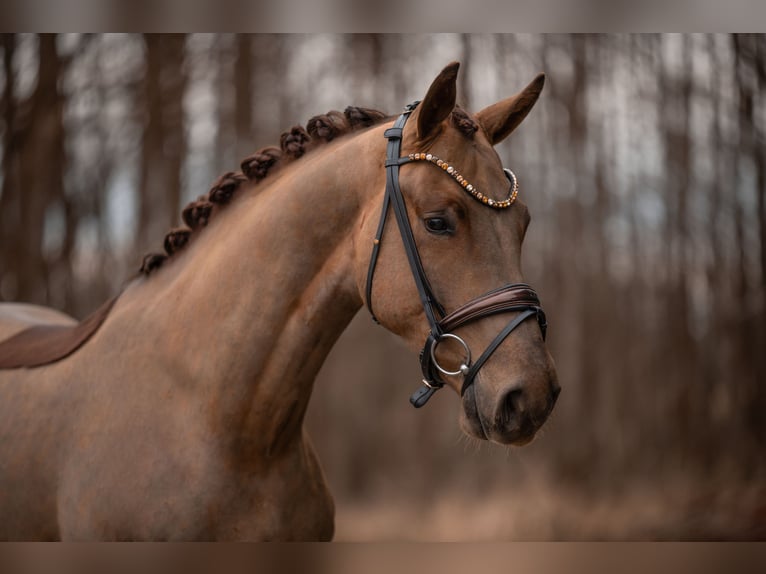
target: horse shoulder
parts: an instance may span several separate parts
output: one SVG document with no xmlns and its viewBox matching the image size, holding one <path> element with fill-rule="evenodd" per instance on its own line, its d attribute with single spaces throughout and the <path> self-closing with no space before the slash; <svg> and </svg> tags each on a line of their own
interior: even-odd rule
<svg viewBox="0 0 766 574">
<path fill-rule="evenodd" d="M 21 303 L 0 303 L 0 340 L 5 339 L 29 327 L 39 325 L 75 325 L 78 321 L 67 315 L 54 309 L 37 305 Z"/>
</svg>

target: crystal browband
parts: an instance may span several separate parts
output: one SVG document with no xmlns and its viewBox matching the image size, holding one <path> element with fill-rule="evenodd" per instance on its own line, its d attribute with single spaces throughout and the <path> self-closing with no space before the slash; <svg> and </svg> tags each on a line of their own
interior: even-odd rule
<svg viewBox="0 0 766 574">
<path fill-rule="evenodd" d="M 461 175 L 457 171 L 455 168 L 431 153 L 411 153 L 407 158 L 412 161 L 427 161 L 436 165 L 441 168 L 454 179 L 474 198 L 478 201 L 495 209 L 504 209 L 510 207 L 514 202 L 518 194 L 518 182 L 516 176 L 511 170 L 506 168 L 505 171 L 511 182 L 511 187 L 509 195 L 505 200 L 499 201 L 493 199 L 480 192 Z"/>
</svg>

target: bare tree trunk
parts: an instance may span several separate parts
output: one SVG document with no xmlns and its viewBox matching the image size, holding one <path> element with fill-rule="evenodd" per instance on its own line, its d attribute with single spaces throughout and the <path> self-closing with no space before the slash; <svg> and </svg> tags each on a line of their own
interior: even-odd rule
<svg viewBox="0 0 766 574">
<path fill-rule="evenodd" d="M 165 192 L 162 174 L 165 168 L 163 157 L 163 144 L 162 99 L 160 83 L 162 74 L 162 41 L 160 35 L 146 34 L 144 38 L 145 42 L 145 63 L 144 96 L 145 121 L 141 147 L 141 167 L 139 195 L 139 211 L 137 239 L 140 251 L 145 251 L 149 245 L 156 244 L 159 234 L 163 233 L 167 208 L 164 201 Z"/>
<path fill-rule="evenodd" d="M 184 67 L 185 36 L 174 34 L 146 34 L 144 38 L 146 47 L 146 67 L 144 85 L 146 116 L 142 141 L 142 150 L 139 201 L 138 244 L 140 251 L 159 245 L 164 234 L 180 218 L 181 170 L 186 148 L 182 105 L 186 82 Z"/>
<path fill-rule="evenodd" d="M 600 328 L 598 315 L 600 303 L 587 294 L 593 289 L 602 289 L 599 278 L 595 277 L 595 268 L 592 252 L 588 250 L 578 252 L 574 257 L 578 288 L 575 290 L 579 317 L 575 320 L 580 329 L 577 338 L 580 349 L 578 376 L 581 390 L 580 401 L 580 416 L 587 416 L 593 405 L 601 401 L 599 367 L 596 355 L 589 351 L 595 344 L 595 338 Z M 568 157 L 570 173 L 575 175 L 578 189 L 588 176 L 581 167 L 588 133 L 587 126 L 586 88 L 589 65 L 586 49 L 586 36 L 577 35 L 570 38 L 573 70 L 571 86 L 564 99 L 569 107 L 568 135 L 569 141 Z M 587 239 L 593 227 L 586 215 L 582 194 L 577 194 L 575 201 L 577 211 L 573 218 L 573 239 L 577 245 L 593 244 Z M 595 463 L 600 435 L 594 427 L 583 440 L 588 458 Z"/>
<path fill-rule="evenodd" d="M 760 281 L 761 291 L 760 295 L 761 315 L 760 325 L 766 327 L 766 144 L 766 122 L 762 115 L 759 123 L 754 123 L 758 143 L 754 149 L 754 160 L 756 164 L 756 188 L 758 216 L 758 234 L 760 246 Z M 766 38 L 758 35 L 755 39 L 756 45 L 756 53 L 755 57 L 757 82 L 757 93 L 763 95 L 766 88 Z M 766 368 L 760 372 L 762 382 L 766 379 Z M 766 344 L 766 339 L 761 341 Z"/>
<path fill-rule="evenodd" d="M 292 113 L 292 102 L 280 89 L 280 80 L 284 78 L 289 62 L 289 43 L 293 41 L 293 37 L 276 34 L 258 34 L 252 38 L 253 49 L 254 77 L 252 84 L 253 100 L 258 103 L 253 110 L 252 122 L 254 127 L 247 153 L 268 145 L 273 145 L 278 141 L 280 132 L 288 128 Z"/>
<path fill-rule="evenodd" d="M 737 359 L 733 375 L 738 376 L 741 382 L 741 392 L 738 405 L 746 414 L 745 436 L 760 446 L 765 443 L 763 415 L 766 393 L 762 388 L 764 383 L 758 380 L 759 365 L 762 361 L 763 349 L 755 346 L 759 338 L 756 316 L 746 312 L 735 314 L 736 328 L 733 334 L 736 345 Z M 757 78 L 757 37 L 749 35 L 733 35 L 733 44 L 738 92 L 738 121 L 740 161 L 747 156 L 752 160 L 758 182 L 758 163 L 763 163 L 763 149 L 759 152 L 755 128 L 757 120 L 755 112 L 755 94 Z M 746 201 L 737 196 L 734 208 L 734 223 L 737 248 L 734 278 L 735 284 L 734 297 L 741 307 L 749 308 L 753 300 L 748 274 L 748 253 Z M 747 188 L 743 166 L 737 172 L 735 189 L 741 192 Z M 764 189 L 756 190 L 756 195 L 763 195 Z M 764 199 L 757 199 L 756 204 L 762 204 Z M 758 213 L 756 220 L 761 219 Z"/>
<path fill-rule="evenodd" d="M 255 149 L 254 144 L 255 137 L 253 122 L 253 37 L 249 34 L 237 34 L 232 37 L 227 35 L 217 38 L 218 73 L 217 92 L 218 131 L 216 141 L 217 171 L 222 172 L 236 169 L 240 161 Z"/>
<path fill-rule="evenodd" d="M 237 163 L 252 151 L 253 127 L 252 109 L 253 103 L 252 85 L 253 77 L 253 43 L 251 34 L 238 34 L 236 38 L 236 53 L 234 86 L 235 84 L 235 107 L 236 129 L 236 157 L 231 160 Z"/>
<path fill-rule="evenodd" d="M 13 60 L 15 52 L 16 38 L 15 34 L 1 34 L 0 39 L 3 49 L 3 62 L 5 82 L 2 100 L 2 117 L 4 126 L 3 137 L 3 151 L 2 166 L 3 176 L 2 193 L 0 197 L 0 300 L 12 300 L 18 297 L 18 263 L 17 259 L 18 225 L 20 218 L 20 186 L 18 182 L 18 138 L 16 132 L 16 123 L 17 109 L 14 90 L 16 80 L 13 68 Z"/>
<path fill-rule="evenodd" d="M 183 164 L 186 154 L 186 140 L 183 105 L 187 79 L 185 67 L 185 50 L 186 36 L 182 34 L 167 34 L 163 39 L 164 70 L 162 80 L 164 86 L 163 99 L 164 156 L 167 166 L 166 182 L 170 212 L 165 221 L 168 226 L 175 225 L 180 221 Z"/>
<path fill-rule="evenodd" d="M 216 133 L 214 153 L 215 157 L 215 173 L 222 173 L 231 169 L 236 165 L 234 155 L 237 144 L 238 134 L 236 102 L 236 81 L 235 61 L 237 49 L 234 36 L 230 34 L 220 34 L 216 36 L 214 44 L 215 50 L 217 74 L 216 79 L 216 107 L 218 128 Z"/>
<path fill-rule="evenodd" d="M 760 316 L 757 321 L 758 331 L 754 344 L 755 354 L 758 358 L 755 386 L 756 395 L 751 410 L 751 420 L 755 421 L 754 429 L 760 451 L 766 447 L 766 422 L 763 415 L 766 410 L 766 354 L 757 350 L 766 348 L 766 143 L 766 120 L 764 120 L 762 108 L 759 123 L 754 112 L 753 123 L 756 132 L 756 142 L 753 149 L 753 158 L 756 170 L 756 183 L 758 230 L 760 261 L 760 291 L 759 296 Z M 762 97 L 766 90 L 766 39 L 761 34 L 755 37 L 756 47 L 754 61 L 757 65 L 756 69 L 757 81 L 757 92 Z"/>
<path fill-rule="evenodd" d="M 665 275 L 663 301 L 663 316 L 668 318 L 667 327 L 663 329 L 660 359 L 667 382 L 667 403 L 669 414 L 674 420 L 680 454 L 687 456 L 693 447 L 691 434 L 696 383 L 694 371 L 694 350 L 689 327 L 690 321 L 688 289 L 689 264 L 688 251 L 689 238 L 688 219 L 688 202 L 691 168 L 690 116 L 691 94 L 691 78 L 689 74 L 691 58 L 690 38 L 686 35 L 680 48 L 683 61 L 679 68 L 670 68 L 668 62 L 662 63 L 659 127 L 664 142 L 666 178 L 666 210 L 664 236 L 665 254 Z M 686 463 L 686 458 L 680 460 L 679 465 Z"/>
<path fill-rule="evenodd" d="M 347 104 L 360 105 L 359 99 L 366 101 L 365 105 L 380 105 L 374 102 L 378 95 L 378 91 L 369 87 L 376 85 L 383 73 L 384 59 L 384 37 L 379 34 L 352 34 L 346 38 L 344 43 L 348 48 L 348 52 L 352 55 L 351 60 L 353 67 L 351 72 L 355 84 L 353 92 L 348 96 L 352 99 Z"/>
<path fill-rule="evenodd" d="M 472 110 L 472 91 L 470 81 L 470 76 L 469 72 L 473 55 L 471 39 L 471 34 L 462 33 L 460 36 L 462 52 L 462 62 L 461 73 L 459 76 L 459 84 L 458 103 L 468 110 Z"/>
<path fill-rule="evenodd" d="M 703 394 L 712 398 L 706 405 L 703 415 L 708 417 L 710 424 L 704 426 L 708 431 L 706 437 L 710 447 L 702 461 L 708 465 L 712 464 L 709 453 L 715 452 L 720 441 L 722 419 L 724 414 L 716 405 L 723 404 L 730 390 L 724 379 L 723 354 L 719 340 L 725 328 L 726 296 L 724 289 L 724 269 L 725 261 L 720 229 L 721 221 L 722 197 L 726 191 L 725 184 L 728 173 L 728 166 L 721 118 L 724 112 L 721 100 L 721 92 L 726 78 L 721 60 L 713 37 L 708 37 L 708 51 L 711 56 L 712 77 L 716 79 L 711 91 L 711 103 L 713 118 L 711 152 L 713 167 L 712 181 L 709 186 L 709 206 L 707 223 L 710 251 L 706 272 L 707 287 L 709 295 L 709 317 L 702 355 L 703 365 L 701 380 Z"/>
<path fill-rule="evenodd" d="M 46 212 L 52 203 L 63 198 L 64 135 L 62 119 L 63 98 L 59 91 L 61 64 L 56 45 L 56 35 L 43 34 L 38 36 L 39 50 L 37 73 L 37 85 L 30 99 L 22 106 L 16 107 L 13 103 L 12 91 L 8 92 L 10 99 L 6 106 L 7 122 L 11 127 L 7 160 L 7 184 L 4 188 L 4 199 L 10 206 L 4 217 L 15 217 L 6 231 L 11 238 L 12 251 L 6 251 L 5 270 L 14 277 L 15 289 L 11 292 L 14 299 L 44 304 L 48 302 L 48 267 L 43 255 L 43 240 Z M 23 109 L 25 113 L 21 118 L 15 112 Z M 14 138 L 14 132 L 20 135 Z"/>
</svg>

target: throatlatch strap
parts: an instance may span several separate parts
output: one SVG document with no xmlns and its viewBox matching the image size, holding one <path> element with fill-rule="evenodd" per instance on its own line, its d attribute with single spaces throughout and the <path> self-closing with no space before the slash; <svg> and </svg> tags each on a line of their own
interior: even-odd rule
<svg viewBox="0 0 766 574">
<path fill-rule="evenodd" d="M 366 304 L 369 312 L 373 320 L 379 324 L 379 322 L 372 309 L 372 289 L 374 272 L 376 267 L 377 261 L 379 255 L 380 245 L 386 221 L 386 215 L 388 211 L 390 203 L 390 197 L 388 189 L 385 190 L 382 210 L 378 226 L 373 243 L 373 247 L 367 275 L 366 288 Z"/>
</svg>

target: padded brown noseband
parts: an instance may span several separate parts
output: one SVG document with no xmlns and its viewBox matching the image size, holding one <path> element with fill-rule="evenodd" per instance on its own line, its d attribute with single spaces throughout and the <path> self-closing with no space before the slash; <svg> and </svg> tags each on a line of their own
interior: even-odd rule
<svg viewBox="0 0 766 574">
<path fill-rule="evenodd" d="M 377 321 L 372 310 L 372 284 L 381 242 L 389 207 L 392 206 L 413 276 L 430 329 L 420 356 L 423 384 L 409 399 L 416 408 L 422 407 L 438 389 L 445 385 L 440 374 L 463 375 L 462 395 L 472 385 L 479 370 L 510 333 L 527 319 L 536 318 L 544 340 L 546 335 L 547 323 L 536 292 L 527 284 L 508 284 L 470 301 L 448 315 L 435 296 L 426 276 L 417 248 L 399 183 L 399 166 L 413 161 L 412 157 L 400 157 L 401 140 L 404 126 L 409 116 L 418 105 L 417 101 L 408 105 L 391 128 L 385 131 L 384 135 L 388 140 L 386 166 L 386 188 L 381 216 L 376 234 L 368 270 L 366 290 L 367 306 L 373 318 Z M 470 350 L 465 342 L 451 331 L 462 326 L 491 315 L 507 312 L 518 313 L 495 338 L 475 362 L 471 363 Z M 464 348 L 466 356 L 458 371 L 451 372 L 446 370 L 437 363 L 435 356 L 436 347 L 442 342 L 449 339 L 457 340 Z M 509 170 L 504 170 L 511 186 L 515 188 L 515 178 Z"/>
</svg>

